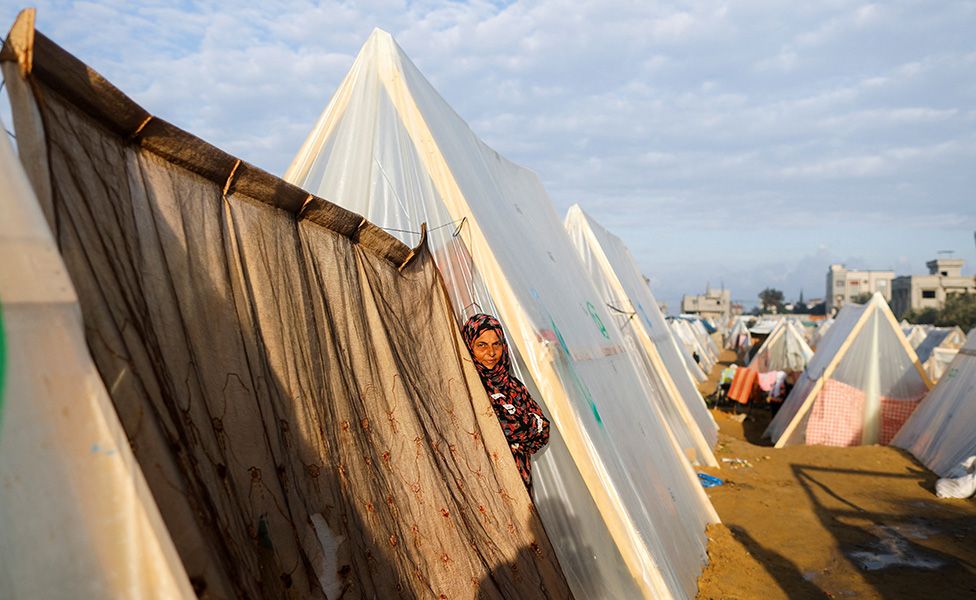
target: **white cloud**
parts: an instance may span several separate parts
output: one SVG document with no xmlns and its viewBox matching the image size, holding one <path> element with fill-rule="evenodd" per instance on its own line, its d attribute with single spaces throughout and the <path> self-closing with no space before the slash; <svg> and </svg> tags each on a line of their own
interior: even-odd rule
<svg viewBox="0 0 976 600">
<path fill-rule="evenodd" d="M 559 209 L 580 200 L 597 219 L 640 240 L 664 236 L 672 244 L 634 248 L 638 260 L 731 267 L 723 261 L 737 233 L 758 229 L 808 231 L 812 249 L 833 233 L 838 220 L 863 223 L 863 243 L 879 244 L 892 222 L 973 224 L 976 146 L 976 86 L 973 76 L 976 11 L 967 3 L 878 4 L 841 0 L 795 5 L 756 0 L 640 3 L 545 0 L 530 3 L 458 2 L 317 2 L 298 0 L 282 3 L 202 3 L 186 8 L 164 2 L 115 2 L 39 2 L 38 28 L 102 73 L 154 113 L 272 172 L 282 173 L 374 26 L 389 30 L 446 99 L 492 147 L 539 173 Z M 810 252 L 773 246 L 768 236 L 756 236 L 733 250 L 743 275 L 772 255 L 790 254 L 782 264 L 757 268 L 764 278 Z M 12 22 L 16 10 L 9 1 L 0 7 L 0 16 Z M 835 252 L 842 256 L 872 255 L 848 247 Z M 917 264 L 923 257 L 901 249 Z M 672 240 L 663 228 L 681 233 Z"/>
</svg>

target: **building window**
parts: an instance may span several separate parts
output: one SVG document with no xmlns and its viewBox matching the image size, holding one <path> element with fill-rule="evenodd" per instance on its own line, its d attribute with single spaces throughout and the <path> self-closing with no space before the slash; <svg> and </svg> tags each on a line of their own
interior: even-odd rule
<svg viewBox="0 0 976 600">
<path fill-rule="evenodd" d="M 944 277 L 948 277 L 948 272 L 946 271 L 942 271 L 941 274 Z"/>
<path fill-rule="evenodd" d="M 835 283 L 836 287 L 841 288 L 845 287 L 845 282 L 842 280 L 840 280 Z"/>
<path fill-rule="evenodd" d="M 936 294 L 935 290 L 922 290 L 922 298 L 925 299 L 934 299 L 936 298 Z"/>
</svg>

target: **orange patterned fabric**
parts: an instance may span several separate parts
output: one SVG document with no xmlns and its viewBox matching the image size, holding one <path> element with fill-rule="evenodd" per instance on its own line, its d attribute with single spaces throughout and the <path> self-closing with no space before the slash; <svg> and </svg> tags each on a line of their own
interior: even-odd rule
<svg viewBox="0 0 976 600">
<path fill-rule="evenodd" d="M 747 404 L 758 381 L 758 370 L 747 367 L 740 367 L 736 372 L 728 394 L 728 397 L 742 404 Z"/>
</svg>

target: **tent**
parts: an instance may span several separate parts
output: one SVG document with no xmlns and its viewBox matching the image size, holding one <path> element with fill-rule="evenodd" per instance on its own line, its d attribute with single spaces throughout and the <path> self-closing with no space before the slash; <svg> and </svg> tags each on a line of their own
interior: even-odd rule
<svg viewBox="0 0 976 600">
<path fill-rule="evenodd" d="M 964 347 L 960 349 L 943 377 L 923 401 L 895 437 L 891 443 L 910 452 L 921 462 L 940 476 L 946 476 L 951 469 L 969 457 L 976 454 L 976 436 L 973 431 L 976 420 L 976 328 L 969 332 Z"/>
<path fill-rule="evenodd" d="M 566 215 L 565 226 L 580 257 L 630 348 L 629 355 L 642 359 L 638 366 L 651 376 L 659 379 L 670 393 L 663 397 L 668 402 L 661 408 L 678 434 L 691 433 L 698 461 L 704 464 L 717 465 L 712 449 L 717 441 L 718 429 L 685 365 L 672 334 L 647 283 L 625 244 L 584 212 L 579 205 L 573 205 Z"/>
<path fill-rule="evenodd" d="M 749 330 L 748 323 L 751 317 L 747 317 L 737 316 L 726 340 L 726 348 L 736 351 L 738 362 L 745 362 L 745 358 L 749 355 L 753 345 L 752 335 Z"/>
<path fill-rule="evenodd" d="M 958 327 L 933 327 L 928 330 L 925 338 L 915 349 L 920 361 L 933 381 L 938 381 L 945 369 L 966 341 L 966 334 Z"/>
<path fill-rule="evenodd" d="M 673 336 L 678 343 L 681 355 L 690 374 L 700 382 L 707 381 L 711 366 L 705 352 L 701 347 L 699 342 L 683 320 L 671 317 L 667 317 L 667 322 Z"/>
<path fill-rule="evenodd" d="M 647 386 L 632 364 L 625 342 L 585 272 L 538 177 L 487 147 L 420 73 L 387 32 L 374 30 L 285 175 L 286 179 L 362 214 L 403 240 L 415 243 L 426 221 L 430 246 L 437 259 L 459 320 L 477 311 L 497 314 L 506 327 L 521 377 L 552 418 L 557 435 L 534 464 L 535 501 L 575 593 L 582 597 L 693 597 L 706 556 L 704 528 L 717 518 L 682 449 L 669 430 L 660 411 L 662 389 Z"/>
<path fill-rule="evenodd" d="M 849 304 L 843 308 L 821 342 L 816 352 L 765 433 L 779 447 L 804 443 L 843 446 L 880 443 L 887 444 L 931 387 L 931 382 L 902 333 L 882 295 L 877 293 L 864 305 Z"/>
<path fill-rule="evenodd" d="M 834 318 L 828 317 L 823 320 L 816 328 L 816 329 L 811 336 L 810 343 L 811 348 L 815 350 L 834 322 Z"/>
<path fill-rule="evenodd" d="M 901 326 L 906 339 L 913 348 L 917 348 L 925 339 L 931 326 L 927 325 L 920 325 L 904 324 Z"/>
<path fill-rule="evenodd" d="M 25 12 L 6 41 L 5 83 L 11 97 L 19 152 L 77 293 L 91 354 L 195 592 L 218 598 L 455 597 L 566 597 L 570 593 L 557 559 L 525 489 L 481 383 L 464 346 L 426 243 L 410 248 L 359 216 L 268 174 L 151 115 L 88 67 L 36 31 Z M 122 431 L 90 441 L 92 454 L 103 460 L 121 460 Z M 82 584 L 71 597 L 134 597 L 138 594 L 101 594 Z M 73 502 L 114 504 L 107 488 Z M 42 567 L 54 549 L 46 537 L 44 552 L 24 553 Z M 5 519 L 5 555 L 25 550 L 7 542 L 10 525 Z M 74 377 L 55 384 L 81 396 Z M 132 548 L 152 557 L 149 537 Z M 48 360 L 60 339 L 50 338 Z M 78 566 L 87 566 L 90 557 L 76 556 Z M 47 570 L 52 581 L 63 573 Z"/>
<path fill-rule="evenodd" d="M 725 341 L 725 348 L 732 350 L 738 350 L 741 346 L 745 344 L 745 336 L 749 336 L 748 325 L 748 317 L 739 316 L 734 318 L 734 322 L 730 328 Z"/>
<path fill-rule="evenodd" d="M 804 339 L 795 322 L 790 319 L 781 319 L 754 355 L 748 366 L 756 369 L 761 373 L 772 371 L 803 371 L 814 354 Z"/>
<path fill-rule="evenodd" d="M 705 320 L 697 317 L 680 317 L 689 322 L 697 338 L 699 339 L 702 346 L 714 361 L 718 360 L 720 353 L 720 349 L 712 337 L 712 334 L 717 330 Z"/>
<path fill-rule="evenodd" d="M 717 358 L 705 341 L 702 335 L 689 320 L 680 317 L 667 319 L 675 337 L 684 345 L 687 351 L 684 355 L 687 363 L 690 356 L 692 361 L 689 365 L 697 364 L 706 375 L 710 372 L 715 363 Z"/>
<path fill-rule="evenodd" d="M 86 347 L 77 296 L 25 174 L 5 135 L 0 138 L 0 248 L 6 258 L 0 262 L 0 504 L 3 542 L 0 546 L 0 598 L 52 598 L 193 597 L 193 590 L 103 385 Z"/>
</svg>

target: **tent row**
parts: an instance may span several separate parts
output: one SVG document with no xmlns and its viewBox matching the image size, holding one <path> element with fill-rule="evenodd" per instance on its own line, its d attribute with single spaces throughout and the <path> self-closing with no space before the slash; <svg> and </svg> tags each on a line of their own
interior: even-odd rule
<svg viewBox="0 0 976 600">
<path fill-rule="evenodd" d="M 897 323 L 882 295 L 876 294 L 864 305 L 846 304 L 835 319 L 824 321 L 813 334 L 819 339 L 815 353 L 806 344 L 796 323 L 786 318 L 773 325 L 748 366 L 737 370 L 729 395 L 747 397 L 756 377 L 748 377 L 749 372 L 765 373 L 774 370 L 803 371 L 764 434 L 779 447 L 800 444 L 843 446 L 870 444 L 889 444 L 908 450 L 933 471 L 944 477 L 967 458 L 976 455 L 976 439 L 972 435 L 972 424 L 976 418 L 976 329 L 961 344 L 959 328 L 925 328 L 925 339 L 913 346 L 908 337 L 916 328 Z M 935 386 L 929 362 L 938 349 L 953 353 L 941 369 L 941 378 Z M 731 331 L 742 331 L 744 326 L 734 322 Z"/>
<path fill-rule="evenodd" d="M 793 372 L 801 372 L 805 370 L 814 353 L 807 343 L 799 326 L 791 319 L 782 319 L 774 327 L 762 344 L 755 352 L 748 366 L 757 370 L 761 373 L 774 371 Z"/>
<path fill-rule="evenodd" d="M 24 264 L 4 276 L 2 308 L 15 362 L 0 437 L 0 479 L 19 490 L 0 499 L 0 517 L 20 526 L 5 534 L 0 596 L 58 597 L 89 589 L 91 597 L 208 594 L 213 597 L 562 597 L 693 598 L 706 557 L 705 525 L 718 521 L 691 464 L 713 464 L 717 430 L 682 359 L 682 349 L 623 243 L 577 209 L 562 223 L 535 175 L 488 149 L 435 91 L 386 32 L 371 35 L 282 181 L 155 117 L 33 28 L 33 12 L 24 11 L 4 44 L 4 69 L 24 172 L 8 149 L 1 152 L 5 208 L 27 216 L 2 232 L 5 246 L 32 249 L 51 268 L 47 286 L 32 287 Z M 518 374 L 554 423 L 552 439 L 535 464 L 533 498 L 528 497 L 457 326 L 478 311 L 498 315 L 506 326 Z M 718 355 L 701 322 L 681 328 L 713 363 Z M 51 515 L 44 527 L 64 533 L 65 543 L 50 554 L 35 513 Z M 54 380 L 37 356 L 58 350 L 65 356 Z M 102 526 L 108 509 L 130 516 L 122 532 Z M 118 503 L 87 503 L 96 487 Z M 35 481 L 21 475 L 42 470 L 52 475 Z"/>
<path fill-rule="evenodd" d="M 924 339 L 914 347 L 919 359 L 931 379 L 937 382 L 945 371 L 965 342 L 966 337 L 963 331 L 958 327 L 931 327 L 927 329 Z"/>
<path fill-rule="evenodd" d="M 712 368 L 718 360 L 719 352 L 717 347 L 705 329 L 701 321 L 695 318 L 676 317 L 667 319 L 673 335 L 683 348 L 682 355 L 687 369 L 695 379 L 701 382 L 705 381 Z"/>
</svg>

